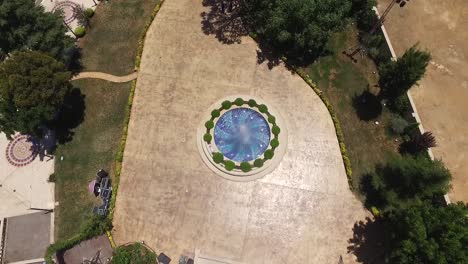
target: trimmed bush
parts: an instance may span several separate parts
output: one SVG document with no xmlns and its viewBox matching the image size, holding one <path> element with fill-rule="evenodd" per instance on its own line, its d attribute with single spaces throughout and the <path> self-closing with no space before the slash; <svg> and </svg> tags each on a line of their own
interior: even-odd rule
<svg viewBox="0 0 468 264">
<path fill-rule="evenodd" d="M 278 126 L 274 125 L 272 128 L 272 132 L 276 137 L 280 132 L 281 131 L 280 128 Z"/>
<path fill-rule="evenodd" d="M 203 137 L 204 141 L 208 143 L 211 143 L 212 137 L 212 135 L 208 133 L 205 133 Z"/>
<path fill-rule="evenodd" d="M 234 104 L 238 106 L 242 106 L 245 102 L 242 98 L 237 98 L 234 102 Z"/>
<path fill-rule="evenodd" d="M 232 171 L 236 166 L 234 162 L 229 160 L 225 160 L 227 161 L 224 161 L 225 169 L 229 171 Z"/>
<path fill-rule="evenodd" d="M 263 159 L 256 159 L 254 162 L 254 166 L 257 167 L 262 167 L 264 163 Z"/>
<path fill-rule="evenodd" d="M 274 151 L 270 149 L 269 149 L 265 151 L 264 154 L 264 158 L 268 160 L 273 158 L 274 155 Z"/>
<path fill-rule="evenodd" d="M 247 172 L 251 170 L 252 169 L 252 165 L 250 163 L 246 162 L 242 162 L 240 165 L 240 167 L 243 172 Z"/>
<path fill-rule="evenodd" d="M 205 126 L 208 130 L 213 128 L 214 126 L 214 122 L 211 120 L 210 120 L 206 122 L 205 125 Z"/>
<path fill-rule="evenodd" d="M 223 162 L 224 158 L 224 157 L 221 153 L 217 152 L 213 153 L 213 161 L 218 164 L 222 162 Z"/>
<path fill-rule="evenodd" d="M 79 38 L 83 37 L 86 33 L 86 29 L 84 27 L 80 26 L 78 27 L 74 30 L 75 37 L 76 36 L 78 38 Z"/>
<path fill-rule="evenodd" d="M 248 101 L 248 105 L 251 107 L 256 107 L 257 106 L 257 102 L 253 99 L 251 99 Z"/>
<path fill-rule="evenodd" d="M 405 129 L 408 125 L 408 122 L 404 119 L 399 116 L 395 116 L 397 117 L 393 117 L 390 122 L 390 127 L 393 133 L 400 135 L 404 133 Z"/>
<path fill-rule="evenodd" d="M 271 140 L 270 144 L 272 148 L 276 148 L 279 146 L 279 142 L 278 139 L 275 138 Z"/>
<path fill-rule="evenodd" d="M 91 8 L 89 8 L 85 10 L 84 13 L 86 17 L 90 18 L 94 16 L 94 10 Z"/>
<path fill-rule="evenodd" d="M 227 110 L 227 109 L 231 108 L 232 104 L 231 102 L 226 100 L 227 101 L 223 101 L 222 104 L 222 108 Z"/>
<path fill-rule="evenodd" d="M 220 111 L 217 109 L 216 109 L 212 111 L 211 114 L 212 118 L 216 118 L 220 116 Z"/>
<path fill-rule="evenodd" d="M 268 118 L 268 122 L 274 125 L 276 124 L 276 120 L 275 116 L 271 115 L 269 115 Z"/>
<path fill-rule="evenodd" d="M 265 113 L 268 112 L 268 109 L 266 105 L 262 104 L 257 106 L 259 107 L 258 108 L 261 113 Z"/>
</svg>

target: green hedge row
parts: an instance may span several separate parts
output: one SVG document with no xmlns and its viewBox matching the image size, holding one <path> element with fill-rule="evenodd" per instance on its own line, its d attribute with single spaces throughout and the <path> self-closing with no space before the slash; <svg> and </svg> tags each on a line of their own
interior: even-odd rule
<svg viewBox="0 0 468 264">
<path fill-rule="evenodd" d="M 101 235 L 112 228 L 112 222 L 116 199 L 119 183 L 125 146 L 128 132 L 128 128 L 136 85 L 136 79 L 132 82 L 126 110 L 121 141 L 115 158 L 114 177 L 112 183 L 113 190 L 107 218 L 95 217 L 91 218 L 90 222 L 80 231 L 80 233 L 67 240 L 59 240 L 49 246 L 46 251 L 45 260 L 47 264 L 53 264 L 53 255 L 57 252 L 69 249 L 83 241 L 99 235 Z M 164 1 L 165 0 L 161 0 L 155 7 L 149 21 L 146 25 L 140 38 L 137 49 L 137 54 L 135 60 L 135 70 L 138 70 L 141 62 L 141 58 L 143 50 L 144 42 L 148 30 L 155 17 Z"/>
<path fill-rule="evenodd" d="M 345 144 L 344 137 L 339 120 L 331 104 L 328 99 L 325 95 L 316 85 L 307 74 L 301 69 L 299 69 L 289 64 L 287 65 L 292 68 L 314 91 L 320 98 L 327 108 L 330 114 L 334 124 L 336 133 L 340 148 L 340 150 L 345 168 L 348 180 L 349 187 L 352 191 L 353 188 L 352 175 L 352 170 L 351 163 L 347 154 L 347 150 Z M 286 58 L 282 58 L 285 63 L 287 64 Z"/>
</svg>

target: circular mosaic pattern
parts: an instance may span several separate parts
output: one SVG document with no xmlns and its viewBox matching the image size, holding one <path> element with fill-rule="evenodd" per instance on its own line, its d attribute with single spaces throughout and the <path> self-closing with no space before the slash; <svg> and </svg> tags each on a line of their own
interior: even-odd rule
<svg viewBox="0 0 468 264">
<path fill-rule="evenodd" d="M 21 167 L 26 165 L 30 163 L 34 160 L 38 153 L 33 143 L 28 136 L 24 135 L 18 135 L 13 138 L 9 143 L 6 150 L 6 156 L 9 163 L 15 166 Z"/>
<path fill-rule="evenodd" d="M 79 5 L 71 1 L 61 1 L 63 2 L 59 2 L 53 7 L 52 12 L 58 11 L 58 10 L 62 11 L 64 22 L 68 24 L 72 22 L 76 19 L 77 15 L 76 11 L 79 7 Z"/>
<path fill-rule="evenodd" d="M 254 160 L 263 154 L 268 147 L 270 142 L 270 128 L 264 117 L 258 112 L 254 110 L 246 108 L 236 108 L 228 111 L 223 114 L 216 123 L 214 134 L 215 143 L 220 152 L 226 157 L 231 160 L 239 162 L 244 162 Z"/>
</svg>

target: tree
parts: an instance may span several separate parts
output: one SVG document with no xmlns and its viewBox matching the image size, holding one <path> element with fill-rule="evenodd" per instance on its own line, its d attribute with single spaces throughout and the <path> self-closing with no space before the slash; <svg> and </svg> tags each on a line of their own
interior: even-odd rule
<svg viewBox="0 0 468 264">
<path fill-rule="evenodd" d="M 384 229 L 388 243 L 388 248 L 385 252 L 385 261 L 388 263 L 411 264 L 452 263 L 468 263 L 468 205 L 461 203 L 456 204 L 451 204 L 446 207 L 434 207 L 429 204 L 425 204 L 387 213 L 384 219 L 386 225 Z"/>
<path fill-rule="evenodd" d="M 16 50 L 35 50 L 45 52 L 50 54 L 55 58 L 60 60 L 67 61 L 67 53 L 74 45 L 73 40 L 65 34 L 67 30 L 60 15 L 44 11 L 44 8 L 40 5 L 36 5 L 34 0 L 0 0 L 0 55 L 6 56 L 10 53 Z"/>
<path fill-rule="evenodd" d="M 322 52 L 327 41 L 333 32 L 339 31 L 346 22 L 350 15 L 351 4 L 350 0 L 323 0 L 319 1 L 301 0 L 246 0 L 248 19 L 252 28 L 271 45 L 288 56 L 298 58 L 305 56 L 314 56 L 318 55 Z"/>
<path fill-rule="evenodd" d="M 41 134 L 40 127 L 53 120 L 54 117 L 63 104 L 65 98 L 71 90 L 72 86 L 69 81 L 71 77 L 71 73 L 66 70 L 64 65 L 53 58 L 40 52 L 30 51 L 13 53 L 11 57 L 0 65 L 0 130 L 10 137 L 16 132 L 38 136 Z"/>
<path fill-rule="evenodd" d="M 432 198 L 437 195 L 443 195 L 449 190 L 450 186 L 451 174 L 441 161 L 434 161 L 422 156 L 415 157 L 409 156 L 400 157 L 392 159 L 389 163 L 384 166 L 378 166 L 373 174 L 367 176 L 363 181 L 363 187 L 366 197 L 368 205 L 379 207 L 383 209 L 404 208 L 413 204 L 418 204 L 422 201 Z"/>
<path fill-rule="evenodd" d="M 403 153 L 417 154 L 428 150 L 429 148 L 436 147 L 436 140 L 432 133 L 433 132 L 424 132 L 422 135 L 418 133 L 413 133 L 416 135 L 412 136 L 411 140 L 403 143 L 400 148 Z"/>
<path fill-rule="evenodd" d="M 352 4 L 351 9 L 351 13 L 353 14 L 357 24 L 358 29 L 364 33 L 368 33 L 372 28 L 378 20 L 377 14 L 373 9 L 374 6 L 378 6 L 376 0 L 351 0 Z"/>
<path fill-rule="evenodd" d="M 424 75 L 428 64 L 431 59 L 430 53 L 426 51 L 422 51 L 413 46 L 405 52 L 403 56 L 396 61 L 390 61 L 379 67 L 380 78 L 379 83 L 383 90 L 384 94 L 392 98 L 396 98 L 406 92 L 421 79 Z"/>
</svg>

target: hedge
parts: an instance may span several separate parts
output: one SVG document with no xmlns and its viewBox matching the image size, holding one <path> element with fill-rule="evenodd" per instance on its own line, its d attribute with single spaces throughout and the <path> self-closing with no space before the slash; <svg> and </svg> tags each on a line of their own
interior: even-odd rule
<svg viewBox="0 0 468 264">
<path fill-rule="evenodd" d="M 219 163 L 218 164 L 223 162 L 224 161 L 224 157 L 221 153 L 217 152 L 214 152 L 213 155 L 213 160 L 215 163 Z"/>
<path fill-rule="evenodd" d="M 233 103 L 227 100 L 225 101 L 223 101 L 222 104 L 222 108 L 226 110 L 231 108 L 232 104 Z"/>
<path fill-rule="evenodd" d="M 212 120 L 208 120 L 205 124 L 205 127 L 209 130 L 213 128 L 214 126 L 214 122 Z"/>
<path fill-rule="evenodd" d="M 253 99 L 251 99 L 248 101 L 248 105 L 251 107 L 256 107 L 257 106 L 257 102 Z"/>
<path fill-rule="evenodd" d="M 237 98 L 236 100 L 235 98 L 234 104 L 238 106 L 242 106 L 245 102 L 242 98 Z"/>
<path fill-rule="evenodd" d="M 331 104 L 328 99 L 325 95 L 315 84 L 308 75 L 301 69 L 299 69 L 287 63 L 286 59 L 282 58 L 284 62 L 300 76 L 313 90 L 319 97 L 326 106 L 334 124 L 335 128 L 336 135 L 340 146 L 340 150 L 345 168 L 348 180 L 349 189 L 353 190 L 352 174 L 352 170 L 351 163 L 347 154 L 347 150 L 344 142 L 344 137 L 339 120 L 338 119 Z"/>
<path fill-rule="evenodd" d="M 208 133 L 205 133 L 203 138 L 205 142 L 210 143 L 211 143 L 212 137 L 212 135 Z"/>
<path fill-rule="evenodd" d="M 114 177 L 112 181 L 112 188 L 113 188 L 111 200 L 109 207 L 109 212 L 106 218 L 101 219 L 97 222 L 95 215 L 90 219 L 90 223 L 83 228 L 78 234 L 69 239 L 57 241 L 49 246 L 46 251 L 45 260 L 47 264 L 53 264 L 53 255 L 57 252 L 69 249 L 85 240 L 87 240 L 91 238 L 105 233 L 112 228 L 111 224 L 115 207 L 116 197 L 117 196 L 125 146 L 128 132 L 128 128 L 136 85 L 136 80 L 133 79 L 124 118 L 121 141 L 115 158 L 114 173 Z M 155 7 L 148 23 L 146 24 L 139 41 L 137 49 L 137 54 L 135 58 L 135 70 L 138 70 L 141 62 L 141 58 L 143 50 L 144 42 L 148 30 L 155 17 L 164 1 L 165 0 L 161 0 Z"/>
<path fill-rule="evenodd" d="M 234 162 L 230 160 L 226 160 L 225 162 L 224 160 L 225 169 L 229 171 L 232 171 L 236 166 Z"/>
<path fill-rule="evenodd" d="M 242 162 L 240 165 L 240 169 L 244 172 L 248 172 L 252 169 L 252 165 L 248 162 Z"/>
</svg>

